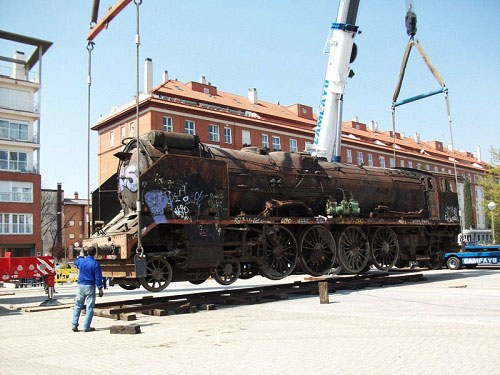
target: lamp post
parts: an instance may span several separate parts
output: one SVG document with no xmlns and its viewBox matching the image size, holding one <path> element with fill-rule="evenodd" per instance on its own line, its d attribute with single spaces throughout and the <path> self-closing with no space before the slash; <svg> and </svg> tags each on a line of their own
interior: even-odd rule
<svg viewBox="0 0 500 375">
<path fill-rule="evenodd" d="M 493 244 L 495 244 L 496 243 L 495 238 L 495 234 L 494 219 L 494 215 L 493 213 L 496 208 L 496 206 L 495 202 L 491 202 L 489 203 L 488 204 L 488 209 L 489 209 L 491 213 L 492 229 Z"/>
</svg>

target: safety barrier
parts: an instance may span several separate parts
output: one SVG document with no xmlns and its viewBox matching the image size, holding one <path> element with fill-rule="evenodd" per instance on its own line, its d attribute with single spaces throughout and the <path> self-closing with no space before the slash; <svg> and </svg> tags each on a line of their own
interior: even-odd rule
<svg viewBox="0 0 500 375">
<path fill-rule="evenodd" d="M 74 267 L 70 267 L 72 268 L 56 269 L 55 282 L 56 283 L 70 283 L 77 282 L 78 278 L 78 269 Z"/>
</svg>

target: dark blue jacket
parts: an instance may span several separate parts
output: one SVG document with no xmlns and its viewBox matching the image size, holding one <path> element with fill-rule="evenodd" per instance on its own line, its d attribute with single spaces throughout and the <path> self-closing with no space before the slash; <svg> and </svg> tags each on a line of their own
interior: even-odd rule
<svg viewBox="0 0 500 375">
<path fill-rule="evenodd" d="M 101 268 L 98 262 L 91 256 L 84 257 L 78 257 L 74 263 L 79 270 L 78 285 L 96 285 L 99 289 L 103 287 L 102 278 L 102 273 Z"/>
</svg>

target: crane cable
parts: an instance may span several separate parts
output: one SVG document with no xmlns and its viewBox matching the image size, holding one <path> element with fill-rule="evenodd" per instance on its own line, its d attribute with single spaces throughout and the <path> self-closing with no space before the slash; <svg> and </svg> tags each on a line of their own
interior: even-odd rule
<svg viewBox="0 0 500 375">
<path fill-rule="evenodd" d="M 91 234 L 90 213 L 90 175 L 90 140 L 91 136 L 90 132 L 91 122 L 91 87 L 92 81 L 91 70 L 92 52 L 95 45 L 93 41 L 88 41 L 87 45 L 88 57 L 88 75 L 87 82 L 88 80 L 87 115 L 87 231 L 87 235 L 89 238 Z"/>
<path fill-rule="evenodd" d="M 404 53 L 399 76 L 393 96 L 391 108 L 392 115 L 393 135 L 393 151 L 394 163 L 396 163 L 396 130 L 395 107 L 428 97 L 436 94 L 443 93 L 445 98 L 448 120 L 450 136 L 452 157 L 454 172 L 456 190 L 458 195 L 458 175 L 456 163 L 455 151 L 452 128 L 452 122 L 449 101 L 449 96 L 448 89 L 445 84 L 443 79 L 438 71 L 432 63 L 430 59 L 417 39 L 414 38 L 417 30 L 416 25 L 417 17 L 411 4 L 405 17 L 405 21 L 407 32 L 409 36 L 409 40 Z M 403 100 L 397 101 L 401 88 L 410 53 L 414 45 L 427 66 L 441 87 L 437 90 L 428 93 L 415 96 Z M 462 221 L 462 216 L 459 214 L 460 227 L 463 228 Z"/>
<path fill-rule="evenodd" d="M 143 258 L 144 256 L 144 249 L 142 243 L 142 238 L 141 234 L 142 228 L 141 205 L 141 192 L 140 169 L 140 138 L 139 115 L 139 54 L 140 42 L 139 21 L 140 19 L 139 8 L 142 3 L 142 0 L 134 0 L 134 4 L 136 5 L 136 34 L 135 38 L 136 50 L 136 126 L 137 130 L 136 137 L 137 161 L 136 174 L 137 172 L 137 192 L 136 211 L 138 223 L 136 257 Z"/>
</svg>

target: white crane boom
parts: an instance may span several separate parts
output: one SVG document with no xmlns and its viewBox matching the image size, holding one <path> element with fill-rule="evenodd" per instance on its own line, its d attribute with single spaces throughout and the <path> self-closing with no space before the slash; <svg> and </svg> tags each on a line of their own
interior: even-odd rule
<svg viewBox="0 0 500 375">
<path fill-rule="evenodd" d="M 340 0 L 336 21 L 332 26 L 328 41 L 329 49 L 329 59 L 321 97 L 313 145 L 309 149 L 314 156 L 324 157 L 329 161 L 340 161 L 341 149 L 342 101 L 347 79 L 353 75 L 348 65 L 355 59 L 356 50 L 354 39 L 358 28 L 355 24 L 360 0 Z"/>
</svg>

